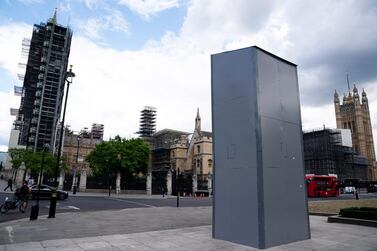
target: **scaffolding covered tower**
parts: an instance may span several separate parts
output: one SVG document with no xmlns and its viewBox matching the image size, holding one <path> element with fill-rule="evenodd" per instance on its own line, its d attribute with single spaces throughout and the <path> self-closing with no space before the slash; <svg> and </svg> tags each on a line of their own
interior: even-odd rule
<svg viewBox="0 0 377 251">
<path fill-rule="evenodd" d="M 24 82 L 22 87 L 15 86 L 15 95 L 21 95 L 21 102 L 14 126 L 20 131 L 18 143 L 27 147 L 35 151 L 40 151 L 46 143 L 53 146 L 55 141 L 56 130 L 61 112 L 65 82 L 65 74 L 67 69 L 72 33 L 71 28 L 58 25 L 55 11 L 54 15 L 46 23 L 36 24 L 34 25 L 31 39 L 24 39 L 22 42 L 22 56 L 27 58 L 27 65 L 21 64 L 25 69 L 25 74 L 18 74 L 19 79 Z"/>
<path fill-rule="evenodd" d="M 145 106 L 141 112 L 140 124 L 140 128 L 138 132 L 137 133 L 143 138 L 151 137 L 156 130 L 156 122 L 155 124 L 156 116 L 156 108 L 149 106 Z"/>
</svg>

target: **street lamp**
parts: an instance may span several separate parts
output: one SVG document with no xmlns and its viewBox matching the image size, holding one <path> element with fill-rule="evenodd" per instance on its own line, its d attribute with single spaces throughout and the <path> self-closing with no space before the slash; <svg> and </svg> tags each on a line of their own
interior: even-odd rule
<svg viewBox="0 0 377 251">
<path fill-rule="evenodd" d="M 358 200 L 359 198 L 358 194 L 357 185 L 358 185 L 356 181 L 356 173 L 354 159 L 354 154 L 355 152 L 353 147 L 352 149 L 352 161 L 353 177 L 353 183 L 355 190 L 354 189 L 355 199 Z"/>
<path fill-rule="evenodd" d="M 80 143 L 80 135 L 78 135 L 77 138 L 77 148 L 76 161 L 76 165 L 74 169 L 73 182 L 73 194 L 76 194 L 77 184 L 77 178 L 78 162 L 79 149 Z"/>
<path fill-rule="evenodd" d="M 177 180 L 177 186 L 176 184 L 177 190 L 177 199 L 176 204 L 177 208 L 179 207 L 179 203 L 180 191 L 180 170 L 181 169 L 177 168 L 177 174 L 176 172 L 177 178 L 176 176 Z"/>
<path fill-rule="evenodd" d="M 62 146 L 64 127 L 65 117 L 67 101 L 68 97 L 69 89 L 69 87 L 72 82 L 73 77 L 75 77 L 75 74 L 72 70 L 72 65 L 70 65 L 70 68 L 68 72 L 66 72 L 65 77 L 65 81 L 67 82 L 67 86 L 64 106 L 63 113 L 59 138 L 59 143 L 58 147 L 57 160 L 55 170 L 54 183 L 55 189 L 52 193 L 50 200 L 50 205 L 49 214 L 48 218 L 55 218 L 56 204 L 57 196 L 56 192 L 57 184 L 57 180 L 59 169 L 60 161 Z"/>
<path fill-rule="evenodd" d="M 35 205 L 31 207 L 31 211 L 30 220 L 35 220 L 38 218 L 39 210 L 39 204 L 40 190 L 42 179 L 42 175 L 44 166 L 45 154 L 46 150 L 49 150 L 50 147 L 49 144 L 44 144 L 43 149 L 41 165 L 41 167 L 39 175 L 38 187 L 37 200 Z"/>
</svg>

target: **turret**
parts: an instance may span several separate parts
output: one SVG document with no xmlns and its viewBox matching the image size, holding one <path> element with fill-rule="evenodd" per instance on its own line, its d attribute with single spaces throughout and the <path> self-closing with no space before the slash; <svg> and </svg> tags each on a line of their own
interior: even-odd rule
<svg viewBox="0 0 377 251">
<path fill-rule="evenodd" d="M 339 96 L 335 88 L 334 97 L 334 102 L 335 104 L 339 104 Z"/>
<path fill-rule="evenodd" d="M 363 88 L 362 95 L 362 102 L 363 104 L 368 103 L 368 101 L 366 93 L 364 89 Z"/>
<path fill-rule="evenodd" d="M 359 103 L 359 99 L 358 88 L 357 90 L 356 85 L 354 85 L 353 92 L 353 97 L 355 101 L 355 104 L 361 104 Z"/>
</svg>

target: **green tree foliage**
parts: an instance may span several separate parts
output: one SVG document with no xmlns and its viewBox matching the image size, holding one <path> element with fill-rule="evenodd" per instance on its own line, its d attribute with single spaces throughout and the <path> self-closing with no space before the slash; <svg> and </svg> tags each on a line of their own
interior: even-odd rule
<svg viewBox="0 0 377 251">
<path fill-rule="evenodd" d="M 22 149 L 10 149 L 9 152 L 12 160 L 11 161 L 13 167 L 18 169 L 22 162 L 24 162 L 27 169 L 31 170 L 32 173 L 39 173 L 40 169 L 41 169 L 41 165 L 43 154 L 42 152 L 34 152 L 30 150 Z M 48 175 L 49 175 L 53 174 L 55 169 L 57 159 L 49 152 L 45 152 L 44 167 L 44 173 Z"/>
<path fill-rule="evenodd" d="M 96 146 L 95 148 L 86 158 L 90 165 L 93 171 L 97 175 L 114 175 L 118 172 L 124 173 L 127 175 L 135 175 L 141 173 L 146 174 L 148 168 L 149 158 L 149 145 L 140 139 L 127 139 L 117 136 L 109 141 L 104 141 Z"/>
</svg>

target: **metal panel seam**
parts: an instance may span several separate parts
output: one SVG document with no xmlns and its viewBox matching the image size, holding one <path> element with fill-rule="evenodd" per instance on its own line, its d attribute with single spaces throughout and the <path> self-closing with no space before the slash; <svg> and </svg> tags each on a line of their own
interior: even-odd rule
<svg viewBox="0 0 377 251">
<path fill-rule="evenodd" d="M 215 238 L 215 198 L 216 192 L 215 194 L 216 186 L 215 176 L 216 162 L 215 142 L 214 113 L 214 100 L 213 95 L 214 97 L 213 89 L 214 91 L 213 82 L 213 55 L 211 55 L 211 104 L 212 110 L 211 114 L 212 122 L 212 150 L 213 154 L 212 161 L 213 159 L 212 172 L 212 191 L 213 195 L 212 200 L 212 237 Z"/>
<path fill-rule="evenodd" d="M 259 217 L 258 226 L 258 247 L 262 249 L 266 247 L 265 239 L 264 208 L 264 193 L 263 184 L 264 186 L 263 177 L 263 166 L 262 149 L 262 145 L 261 118 L 260 109 L 258 99 L 259 101 L 259 86 L 258 61 L 257 46 L 252 51 L 252 55 L 251 59 L 254 64 L 252 63 L 255 73 L 255 104 L 256 110 L 254 115 L 255 117 L 256 129 L 255 133 L 257 150 L 256 157 L 257 155 L 257 189 L 258 211 L 258 219 Z"/>
<path fill-rule="evenodd" d="M 301 139 L 300 137 L 301 142 L 301 146 L 302 146 L 301 150 L 302 158 L 302 171 L 303 175 L 302 180 L 305 181 L 305 167 L 304 150 L 303 137 L 302 124 L 301 113 L 301 109 L 299 109 L 299 128 L 301 129 L 300 134 L 301 132 Z M 307 192 L 307 187 L 305 182 L 304 184 L 305 200 L 305 204 L 307 216 L 307 222 L 309 238 L 310 240 L 311 236 L 310 222 L 309 215 L 308 201 Z M 296 67 L 296 72 L 295 76 L 296 80 L 296 85 L 298 94 L 297 99 L 299 108 L 300 106 L 301 108 L 300 102 L 299 93 L 298 75 L 298 71 L 297 68 L 299 67 Z"/>
</svg>

